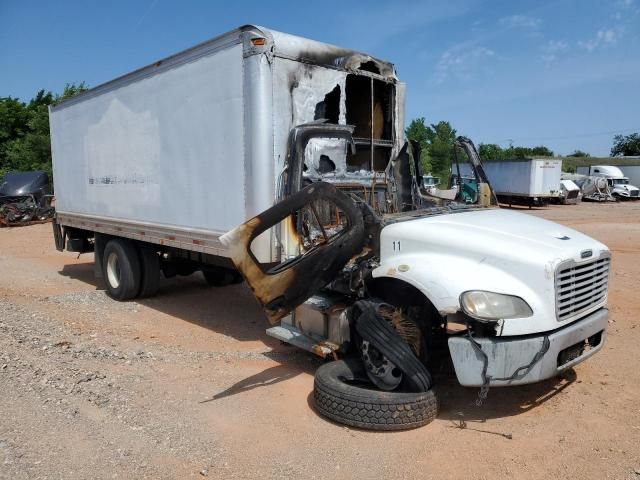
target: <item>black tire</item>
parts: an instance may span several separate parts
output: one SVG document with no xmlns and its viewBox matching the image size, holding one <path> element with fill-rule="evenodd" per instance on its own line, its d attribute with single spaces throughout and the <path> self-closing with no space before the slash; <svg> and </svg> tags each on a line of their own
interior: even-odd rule
<svg viewBox="0 0 640 480">
<path fill-rule="evenodd" d="M 141 279 L 141 269 L 139 255 L 135 245 L 129 240 L 120 238 L 116 238 L 108 241 L 105 246 L 102 265 L 103 271 L 103 276 L 106 286 L 106 290 L 109 296 L 115 300 L 124 301 L 132 299 L 136 297 L 140 291 Z"/>
<path fill-rule="evenodd" d="M 432 387 L 432 379 L 427 369 L 391 325 L 383 319 L 378 316 L 375 304 L 368 302 L 358 302 L 358 307 L 362 312 L 356 321 L 356 331 L 363 339 L 367 340 L 403 372 L 405 380 L 410 390 L 418 392 L 427 392 Z"/>
<path fill-rule="evenodd" d="M 213 267 L 202 270 L 202 275 L 209 286 L 218 287 L 222 287 L 234 284 L 241 283 L 243 280 L 242 276 L 237 272 L 230 269 L 219 267 Z"/>
<path fill-rule="evenodd" d="M 314 399 L 316 408 L 320 414 L 336 422 L 364 429 L 388 431 L 410 429 L 423 426 L 431 422 L 436 418 L 438 410 L 437 398 L 433 390 L 418 393 L 396 392 L 388 392 L 364 388 L 353 382 L 364 383 L 369 382 L 363 367 L 357 359 L 335 361 L 322 365 L 315 374 L 314 389 Z"/>
<path fill-rule="evenodd" d="M 141 266 L 141 282 L 140 291 L 138 296 L 142 298 L 153 297 L 157 292 L 159 287 L 160 277 L 160 259 L 156 250 L 152 245 L 145 243 L 138 243 L 138 249 L 140 254 Z"/>
</svg>

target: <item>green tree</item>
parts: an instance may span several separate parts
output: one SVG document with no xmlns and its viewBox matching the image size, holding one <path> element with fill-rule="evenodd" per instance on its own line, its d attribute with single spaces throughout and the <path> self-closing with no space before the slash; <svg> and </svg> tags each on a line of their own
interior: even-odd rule
<svg viewBox="0 0 640 480">
<path fill-rule="evenodd" d="M 425 122 L 425 118 L 421 117 L 413 120 L 405 130 L 405 134 L 408 139 L 416 142 L 420 145 L 421 151 L 421 162 L 424 173 L 430 173 L 432 169 L 432 166 L 429 159 L 429 147 L 428 128 Z"/>
<path fill-rule="evenodd" d="M 428 157 L 432 167 L 435 176 L 439 176 L 444 184 L 448 178 L 452 160 L 453 148 L 456 137 L 456 130 L 446 121 L 441 121 L 436 124 L 432 124 L 427 128 L 428 150 Z"/>
<path fill-rule="evenodd" d="M 613 146 L 611 150 L 611 156 L 640 156 L 640 133 L 633 133 L 625 136 L 621 135 L 615 135 L 613 141 Z"/>
<path fill-rule="evenodd" d="M 64 88 L 62 93 L 54 98 L 54 103 L 70 98 L 74 96 L 87 90 L 88 88 L 87 84 L 83 81 L 78 84 L 71 83 L 67 83 Z"/>
<path fill-rule="evenodd" d="M 569 157 L 582 158 L 586 157 L 590 157 L 591 155 L 588 153 L 578 149 L 577 148 L 574 152 L 566 156 Z"/>
<path fill-rule="evenodd" d="M 485 144 L 481 143 L 478 149 L 480 157 L 482 161 L 499 160 L 505 159 L 505 152 L 503 148 L 496 144 Z"/>
<path fill-rule="evenodd" d="M 555 153 L 547 147 L 543 146 L 531 147 L 513 146 L 513 145 L 504 150 L 504 159 L 523 159 L 535 157 L 552 157 Z"/>
<path fill-rule="evenodd" d="M 537 146 L 530 149 L 531 151 L 531 155 L 534 156 L 541 156 L 552 157 L 554 156 L 554 152 L 552 150 L 545 146 Z"/>
<path fill-rule="evenodd" d="M 29 117 L 26 105 L 15 98 L 9 97 L 0 98 L 0 177 L 7 168 L 8 163 L 6 150 L 8 143 L 24 135 L 28 129 L 27 124 Z"/>
<path fill-rule="evenodd" d="M 456 137 L 456 131 L 449 122 L 443 121 L 433 124 L 427 125 L 424 118 L 417 118 L 412 121 L 405 131 L 407 138 L 416 141 L 420 144 L 422 151 L 420 155 L 424 173 L 431 173 L 441 179 L 441 184 L 446 185 L 449 176 L 453 155 L 453 148 Z"/>
</svg>

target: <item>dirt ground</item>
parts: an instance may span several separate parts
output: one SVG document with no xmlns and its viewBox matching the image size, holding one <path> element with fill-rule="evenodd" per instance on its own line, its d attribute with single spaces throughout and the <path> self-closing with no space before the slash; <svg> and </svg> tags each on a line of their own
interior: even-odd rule
<svg viewBox="0 0 640 480">
<path fill-rule="evenodd" d="M 441 410 L 437 420 L 424 428 L 399 433 L 377 433 L 346 428 L 323 419 L 314 411 L 312 399 L 313 373 L 321 362 L 309 354 L 281 344 L 265 335 L 266 319 L 245 285 L 216 289 L 206 287 L 199 275 L 163 281 L 157 298 L 122 304 L 109 300 L 92 275 L 92 256 L 55 252 L 50 224 L 0 230 L 0 477 L 8 479 L 45 478 L 370 478 L 593 478 L 640 479 L 640 202 L 612 204 L 587 204 L 521 211 L 569 225 L 607 244 L 613 252 L 613 270 L 610 288 L 610 326 L 603 351 L 560 378 L 534 385 L 491 390 L 484 406 L 475 406 L 477 390 L 459 387 L 451 372 L 437 372 Z M 466 429 L 456 428 L 461 413 L 468 424 Z"/>
</svg>

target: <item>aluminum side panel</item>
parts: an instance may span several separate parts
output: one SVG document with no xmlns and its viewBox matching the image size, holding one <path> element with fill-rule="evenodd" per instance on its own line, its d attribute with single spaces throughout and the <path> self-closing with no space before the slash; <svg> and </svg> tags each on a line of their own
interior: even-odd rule
<svg viewBox="0 0 640 480">
<path fill-rule="evenodd" d="M 181 227 L 225 231 L 247 219 L 245 204 L 243 66 L 242 44 L 237 45 L 90 98 L 51 111 L 51 131 L 57 206 L 59 211 Z"/>
<path fill-rule="evenodd" d="M 272 56 L 265 54 L 247 56 L 244 61 L 244 126 L 245 131 L 244 140 L 245 184 L 237 186 L 245 190 L 245 217 L 252 217 L 271 207 L 274 203 L 276 183 L 276 177 L 274 161 L 274 133 Z M 268 234 L 255 241 L 252 247 L 252 251 L 260 261 L 267 262 L 277 260 L 277 253 L 272 235 Z"/>
</svg>

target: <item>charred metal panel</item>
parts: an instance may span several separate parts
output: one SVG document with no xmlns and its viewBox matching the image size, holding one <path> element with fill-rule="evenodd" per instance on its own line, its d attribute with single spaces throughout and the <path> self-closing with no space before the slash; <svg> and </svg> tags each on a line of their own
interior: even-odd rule
<svg viewBox="0 0 640 480">
<path fill-rule="evenodd" d="M 414 177 L 412 175 L 412 165 L 413 159 L 409 151 L 411 147 L 408 141 L 403 147 L 397 157 L 393 160 L 391 169 L 395 183 L 396 189 L 396 204 L 397 211 L 403 212 L 415 209 L 413 194 Z"/>
<path fill-rule="evenodd" d="M 244 276 L 256 297 L 262 305 L 270 321 L 275 323 L 336 277 L 348 261 L 364 247 L 364 224 L 361 211 L 351 199 L 331 185 L 323 182 L 319 182 L 305 188 L 222 236 L 220 240 L 227 248 L 234 263 Z M 324 242 L 320 242 L 297 256 L 275 266 L 260 264 L 251 252 L 251 244 L 254 239 L 273 226 L 292 216 L 295 212 L 318 201 L 326 201 L 338 207 L 344 214 L 347 226 L 337 235 Z"/>
<path fill-rule="evenodd" d="M 321 65 L 326 67 L 376 76 L 389 80 L 396 80 L 395 69 L 392 63 L 380 60 L 363 53 L 307 39 L 276 31 L 268 31 L 272 37 L 275 47 L 273 52 L 276 56 L 314 65 Z"/>
<path fill-rule="evenodd" d="M 305 169 L 306 154 L 308 142 L 313 139 L 317 139 L 322 142 L 329 140 L 341 139 L 353 146 L 352 134 L 353 130 L 353 126 L 328 124 L 320 123 L 309 123 L 311 124 L 300 125 L 291 130 L 288 143 L 289 147 L 286 160 L 286 180 L 285 184 L 284 195 L 287 196 L 301 189 L 303 182 L 303 173 Z"/>
<path fill-rule="evenodd" d="M 338 124 L 346 125 L 345 88 L 346 72 L 335 70 L 320 66 L 306 64 L 282 58 L 273 58 L 273 115 L 274 127 L 273 132 L 275 171 L 279 172 L 283 167 L 287 152 L 288 133 L 296 126 L 313 122 L 317 120 L 316 113 L 326 106 L 327 95 L 331 95 L 338 87 L 340 94 L 338 101 Z"/>
</svg>

